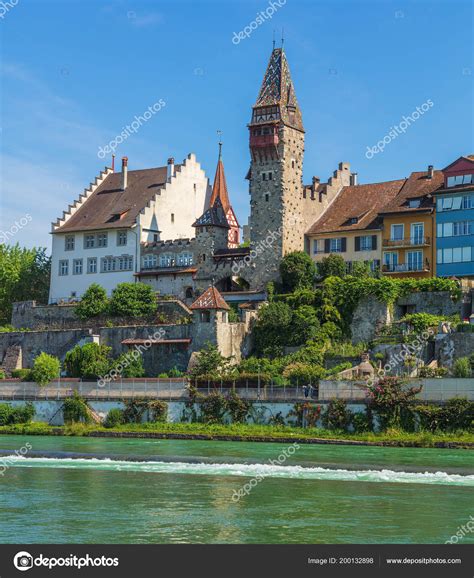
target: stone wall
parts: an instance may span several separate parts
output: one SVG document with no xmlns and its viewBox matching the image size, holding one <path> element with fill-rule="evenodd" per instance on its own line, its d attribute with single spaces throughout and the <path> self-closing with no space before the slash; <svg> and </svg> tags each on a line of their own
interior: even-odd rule
<svg viewBox="0 0 474 578">
<path fill-rule="evenodd" d="M 25 301 L 23 302 L 17 302 L 13 304 L 11 325 L 16 328 L 20 329 L 24 328 L 29 329 L 59 329 L 64 328 L 79 327 L 85 325 L 74 315 L 75 306 L 71 305 L 39 305 L 34 301 Z"/>
<path fill-rule="evenodd" d="M 372 297 L 367 297 L 360 301 L 354 312 L 351 324 L 352 343 L 367 342 L 373 340 L 379 328 L 384 325 L 392 322 L 392 317 L 390 309 L 388 305 Z"/>
<path fill-rule="evenodd" d="M 461 333 L 443 334 L 437 335 L 435 341 L 435 357 L 438 361 L 439 365 L 452 369 L 456 359 L 463 357 L 468 357 L 474 353 L 474 333 L 469 333 L 459 332 Z"/>
<path fill-rule="evenodd" d="M 396 302 L 394 311 L 395 319 L 399 319 L 407 313 L 418 313 L 422 312 L 434 315 L 442 315 L 449 316 L 461 314 L 463 299 L 454 303 L 449 292 L 416 292 L 400 298 Z"/>
</svg>

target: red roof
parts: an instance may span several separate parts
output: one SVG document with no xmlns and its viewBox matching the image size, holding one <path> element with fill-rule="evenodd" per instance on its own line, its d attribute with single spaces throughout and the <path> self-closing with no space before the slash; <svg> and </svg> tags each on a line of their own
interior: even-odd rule
<svg viewBox="0 0 474 578">
<path fill-rule="evenodd" d="M 230 310 L 230 308 L 225 301 L 222 296 L 216 288 L 211 285 L 203 294 L 194 301 L 190 308 L 192 310 L 202 310 L 217 309 Z"/>
<path fill-rule="evenodd" d="M 231 207 L 227 188 L 225 176 L 223 163 L 220 157 L 219 158 L 214 181 L 212 194 L 210 201 L 210 206 L 213 207 L 219 197 L 222 204 L 222 206 L 226 214 L 230 207 Z"/>
</svg>

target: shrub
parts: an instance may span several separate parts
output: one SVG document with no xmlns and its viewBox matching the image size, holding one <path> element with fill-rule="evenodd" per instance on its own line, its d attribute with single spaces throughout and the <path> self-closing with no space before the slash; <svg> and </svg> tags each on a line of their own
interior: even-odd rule
<svg viewBox="0 0 474 578">
<path fill-rule="evenodd" d="M 222 394 L 218 392 L 214 392 L 203 398 L 201 404 L 201 414 L 204 422 L 210 424 L 218 424 L 223 423 L 225 414 L 227 410 L 226 400 Z"/>
<path fill-rule="evenodd" d="M 137 378 L 145 376 L 145 370 L 143 364 L 143 360 L 141 355 L 134 355 L 135 350 L 123 354 L 113 361 L 109 370 L 108 371 L 113 377 L 120 376 L 127 378 Z"/>
<path fill-rule="evenodd" d="M 414 412 L 418 418 L 421 429 L 433 432 L 438 430 L 443 431 L 450 432 L 462 429 L 472 431 L 472 425 L 474 417 L 474 403 L 464 398 L 454 398 L 447 401 L 444 406 L 426 405 L 414 406 Z"/>
<path fill-rule="evenodd" d="M 288 365 L 283 372 L 283 376 L 290 381 L 290 383 L 294 385 L 299 384 L 314 384 L 318 383 L 319 379 L 324 378 L 326 374 L 326 371 L 322 366 L 306 364 L 301 362 L 295 362 Z"/>
<path fill-rule="evenodd" d="M 298 402 L 294 404 L 293 408 L 288 415 L 296 417 L 296 427 L 315 427 L 321 415 L 321 406 L 314 404 L 316 403 L 308 402 Z"/>
<path fill-rule="evenodd" d="M 300 289 L 310 288 L 313 286 L 316 274 L 316 268 L 314 263 L 310 256 L 305 251 L 295 251 L 284 256 L 280 264 L 280 274 L 284 290 L 291 292 Z"/>
<path fill-rule="evenodd" d="M 104 427 L 108 428 L 112 428 L 117 427 L 124 424 L 124 419 L 123 410 L 116 408 L 112 408 L 108 413 L 104 422 Z"/>
<path fill-rule="evenodd" d="M 217 347 L 209 342 L 207 342 L 204 348 L 197 355 L 196 363 L 189 373 L 194 377 L 198 377 L 204 375 L 208 376 L 212 375 L 217 377 L 225 373 L 229 366 L 229 360 L 221 355 Z"/>
<path fill-rule="evenodd" d="M 94 343 L 88 343 L 82 346 L 77 345 L 66 354 L 64 363 L 68 377 L 89 378 L 95 379 L 108 373 L 110 366 L 110 358 L 111 348 L 107 346 Z"/>
<path fill-rule="evenodd" d="M 150 400 L 139 398 L 129 400 L 125 401 L 125 407 L 123 411 L 123 415 L 125 423 L 140 423 L 143 421 L 143 417 L 148 408 L 148 401 Z"/>
<path fill-rule="evenodd" d="M 445 376 L 448 372 L 447 368 L 441 367 L 432 367 L 424 366 L 419 369 L 419 374 L 418 372 L 419 377 L 424 378 L 440 378 Z"/>
<path fill-rule="evenodd" d="M 379 419 L 380 427 L 383 431 L 389 428 L 402 428 L 404 424 L 411 426 L 411 421 L 409 407 L 418 393 L 422 390 L 422 386 L 416 387 L 406 387 L 404 382 L 399 377 L 386 377 L 381 379 L 378 383 L 371 385 L 367 388 L 367 393 L 369 400 L 368 407 L 376 413 Z"/>
<path fill-rule="evenodd" d="M 149 420 L 153 422 L 164 422 L 167 420 L 168 408 L 168 404 L 161 400 L 152 400 L 148 402 Z"/>
<path fill-rule="evenodd" d="M 355 433 L 360 433 L 371 432 L 374 428 L 372 411 L 367 406 L 364 412 L 353 413 L 352 418 L 352 425 Z"/>
<path fill-rule="evenodd" d="M 136 317 L 148 317 L 156 313 L 157 307 L 157 303 L 155 294 L 153 290 L 150 286 L 143 283 L 121 283 L 113 290 L 109 305 L 109 310 L 111 314 L 115 316 Z"/>
<path fill-rule="evenodd" d="M 11 412 L 11 406 L 7 404 L 3 403 L 0 403 L 0 426 L 3 426 L 8 424 L 9 423 L 9 419 Z"/>
<path fill-rule="evenodd" d="M 75 307 L 75 313 L 79 318 L 84 320 L 101 315 L 106 312 L 109 302 L 106 291 L 103 287 L 96 283 L 92 283 L 84 293 L 79 304 Z"/>
<path fill-rule="evenodd" d="M 11 372 L 12 377 L 14 378 L 18 378 L 22 381 L 32 381 L 33 379 L 32 374 L 32 370 L 27 368 L 22 368 L 24 369 L 16 369 Z"/>
<path fill-rule="evenodd" d="M 337 277 L 342 278 L 346 276 L 346 265 L 344 260 L 341 255 L 334 254 L 330 254 L 322 259 L 318 264 L 317 268 L 318 276 L 323 280 L 329 277 Z"/>
<path fill-rule="evenodd" d="M 43 352 L 35 358 L 31 375 L 32 378 L 38 385 L 43 386 L 47 384 L 54 379 L 59 377 L 60 373 L 60 362 L 58 358 Z"/>
<path fill-rule="evenodd" d="M 471 376 L 471 365 L 468 357 L 461 358 L 457 358 L 455 362 L 453 368 L 453 376 L 460 378 L 467 378 Z"/>
<path fill-rule="evenodd" d="M 331 430 L 341 430 L 346 431 L 351 421 L 351 412 L 348 410 L 346 401 L 342 399 L 332 399 L 328 404 L 326 411 L 322 414 L 322 423 L 324 428 Z"/>
<path fill-rule="evenodd" d="M 90 410 L 86 400 L 75 391 L 72 397 L 65 399 L 63 406 L 64 424 L 83 423 L 89 424 L 92 420 L 91 419 Z"/>
<path fill-rule="evenodd" d="M 226 399 L 226 408 L 230 415 L 233 423 L 241 423 L 245 422 L 246 418 L 251 407 L 251 403 L 247 400 L 240 398 L 234 391 L 230 391 Z"/>
<path fill-rule="evenodd" d="M 0 370 L 0 380 L 4 380 L 6 377 L 6 375 L 4 371 L 2 370 Z"/>
<path fill-rule="evenodd" d="M 281 354 L 283 347 L 291 343 L 292 339 L 292 332 L 291 323 L 293 316 L 292 310 L 287 303 L 279 302 L 272 302 L 260 308 L 257 320 L 252 331 L 254 340 L 254 347 L 257 354 L 262 354 L 274 357 Z"/>
<path fill-rule="evenodd" d="M 14 424 L 22 424 L 31 422 L 31 421 L 35 414 L 35 408 L 31 402 L 27 402 L 26 405 L 14 407 L 8 404 L 0 403 L 0 426 Z"/>
</svg>

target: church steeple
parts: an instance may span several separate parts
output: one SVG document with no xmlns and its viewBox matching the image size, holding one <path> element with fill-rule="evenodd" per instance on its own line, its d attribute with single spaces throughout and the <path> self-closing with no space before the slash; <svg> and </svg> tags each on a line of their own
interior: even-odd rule
<svg viewBox="0 0 474 578">
<path fill-rule="evenodd" d="M 253 108 L 251 125 L 279 121 L 288 126 L 304 132 L 301 111 L 298 104 L 288 63 L 283 48 L 273 48 L 270 58 L 258 96 L 257 100 Z"/>
</svg>

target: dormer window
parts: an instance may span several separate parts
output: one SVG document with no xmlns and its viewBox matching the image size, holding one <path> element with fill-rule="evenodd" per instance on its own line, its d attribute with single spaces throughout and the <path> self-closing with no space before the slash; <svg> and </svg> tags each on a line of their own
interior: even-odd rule
<svg viewBox="0 0 474 578">
<path fill-rule="evenodd" d="M 359 218 L 357 217 L 351 217 L 349 220 L 349 224 L 352 225 L 357 224 L 359 220 Z"/>
<path fill-rule="evenodd" d="M 420 199 L 410 199 L 408 202 L 408 207 L 411 208 L 419 208 L 421 203 Z"/>
<path fill-rule="evenodd" d="M 474 174 L 464 174 L 466 175 L 462 175 L 452 176 L 447 178 L 447 187 L 452 187 L 456 186 L 474 184 Z"/>
</svg>

